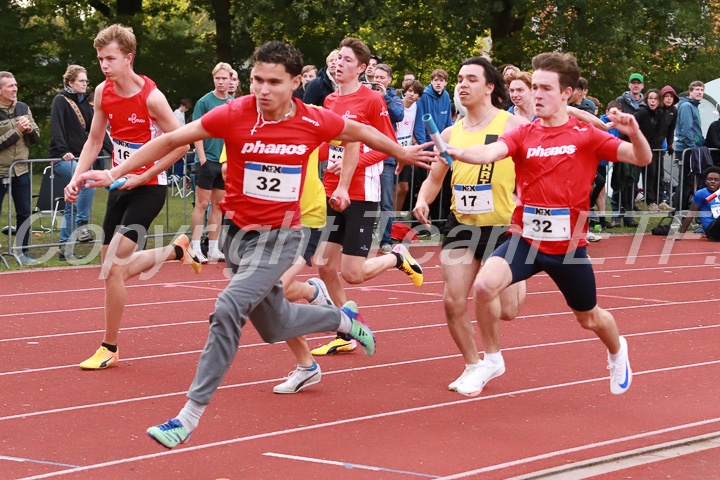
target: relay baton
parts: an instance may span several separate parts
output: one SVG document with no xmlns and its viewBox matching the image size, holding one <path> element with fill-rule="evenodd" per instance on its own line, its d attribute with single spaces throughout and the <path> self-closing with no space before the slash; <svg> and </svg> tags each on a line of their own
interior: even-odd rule
<svg viewBox="0 0 720 480">
<path fill-rule="evenodd" d="M 452 165 L 452 158 L 447 152 L 447 147 L 431 115 L 432 114 L 424 114 L 422 117 L 425 127 L 432 141 L 442 157 L 447 161 L 448 165 Z"/>
<path fill-rule="evenodd" d="M 718 193 L 720 192 L 716 192 L 714 193 L 713 193 L 707 197 L 706 196 L 705 202 L 708 203 L 712 201 L 713 200 L 718 197 Z"/>
<path fill-rule="evenodd" d="M 125 177 L 121 177 L 114 181 L 109 187 L 105 187 L 106 190 L 113 190 L 127 182 L 127 178 Z"/>
</svg>

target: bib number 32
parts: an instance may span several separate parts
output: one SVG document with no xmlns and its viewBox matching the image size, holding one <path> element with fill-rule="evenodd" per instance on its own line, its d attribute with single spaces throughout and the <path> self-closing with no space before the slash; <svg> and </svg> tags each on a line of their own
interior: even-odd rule
<svg viewBox="0 0 720 480">
<path fill-rule="evenodd" d="M 281 165 L 253 162 L 246 162 L 245 169 L 243 187 L 243 193 L 248 196 L 260 199 L 281 202 L 298 201 L 300 192 L 302 167 L 293 165 Z"/>
<path fill-rule="evenodd" d="M 523 209 L 523 237 L 534 240 L 547 241 L 566 241 L 571 239 L 570 218 L 570 210 L 567 208 L 553 208 L 535 207 L 527 205 Z"/>
</svg>

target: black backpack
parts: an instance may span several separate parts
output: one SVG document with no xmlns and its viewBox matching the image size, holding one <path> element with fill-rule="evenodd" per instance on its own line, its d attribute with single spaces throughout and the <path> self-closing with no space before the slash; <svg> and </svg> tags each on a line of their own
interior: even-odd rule
<svg viewBox="0 0 720 480">
<path fill-rule="evenodd" d="M 652 235 L 663 236 L 668 236 L 671 228 L 673 217 L 668 216 L 661 219 L 657 226 L 651 230 Z"/>
</svg>

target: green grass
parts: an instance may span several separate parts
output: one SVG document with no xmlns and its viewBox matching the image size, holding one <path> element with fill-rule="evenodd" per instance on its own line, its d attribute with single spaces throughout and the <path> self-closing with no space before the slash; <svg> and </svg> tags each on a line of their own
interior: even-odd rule
<svg viewBox="0 0 720 480">
<path fill-rule="evenodd" d="M 165 207 L 152 224 L 150 230 L 150 234 L 168 234 L 159 238 L 149 238 L 147 248 L 153 248 L 157 246 L 169 244 L 177 232 L 189 232 L 190 220 L 193 206 L 194 194 L 184 198 L 177 196 L 171 196 L 172 190 L 168 188 L 168 200 Z M 58 243 L 60 238 L 60 225 L 62 221 L 62 212 L 60 212 L 56 220 L 55 228 L 50 232 L 40 232 L 49 229 L 51 221 L 50 217 L 39 217 L 33 223 L 33 230 L 38 232 L 31 234 L 30 242 L 35 245 Z M 98 188 L 95 193 L 90 224 L 90 228 L 94 232 L 96 239 L 100 239 L 101 228 L 106 208 L 108 193 L 104 188 Z M 57 246 L 30 248 L 30 254 L 35 258 L 44 260 L 38 266 L 44 267 L 67 266 L 69 262 L 61 262 L 57 260 Z M 72 264 L 100 264 L 100 242 L 85 244 L 76 243 L 75 252 L 90 257 L 77 261 Z M 0 219 L 0 229 L 8 224 L 8 202 L 7 196 L 3 203 Z M 42 174 L 33 174 L 33 194 L 38 195 L 42 179 Z M 8 253 L 8 237 L 0 233 L 0 253 Z M 12 270 L 20 268 L 12 257 L 4 256 Z M 15 225 L 15 214 L 13 206 L 12 211 L 12 221 Z M 35 209 L 36 200 L 33 199 L 32 209 Z M 5 268 L 4 264 L 0 261 L 0 268 Z"/>
<path fill-rule="evenodd" d="M 146 248 L 167 245 L 177 233 L 189 231 L 190 221 L 194 198 L 193 194 L 185 198 L 172 195 L 172 189 L 168 189 L 168 199 L 166 206 L 151 226 L 150 233 L 165 234 L 163 237 L 149 238 Z M 102 220 L 105 214 L 108 192 L 100 187 L 95 193 L 90 224 L 97 239 L 101 231 Z M 30 248 L 30 252 L 33 257 L 44 260 L 37 267 L 67 266 L 68 262 L 57 261 L 57 246 L 47 247 Z M 76 244 L 75 252 L 88 257 L 72 263 L 75 265 L 100 264 L 100 242 L 85 244 Z M 52 233 L 34 233 L 31 239 L 32 244 L 39 245 L 59 242 L 62 217 L 61 211 L 56 222 L 56 227 Z M 644 218 L 648 219 L 647 227 L 640 233 L 647 233 L 660 222 L 661 218 L 667 216 L 667 212 L 652 213 L 640 211 L 635 214 L 635 220 L 639 222 Z M 636 228 L 622 226 L 617 228 L 603 230 L 601 235 L 629 235 L 638 233 Z M 42 217 L 33 222 L 33 230 L 50 227 L 50 217 Z M 8 200 L 4 200 L 2 214 L 0 218 L 0 228 L 7 225 Z M 36 196 L 41 186 L 42 174 L 33 174 L 33 192 Z M 4 253 L 8 252 L 8 238 L 0 234 L 0 252 Z M 22 268 L 10 257 L 5 256 L 11 270 Z M 13 225 L 14 223 L 14 207 L 13 209 Z M 0 267 L 4 268 L 4 264 L 0 263 Z M 638 208 L 644 208 L 639 203 Z"/>
</svg>

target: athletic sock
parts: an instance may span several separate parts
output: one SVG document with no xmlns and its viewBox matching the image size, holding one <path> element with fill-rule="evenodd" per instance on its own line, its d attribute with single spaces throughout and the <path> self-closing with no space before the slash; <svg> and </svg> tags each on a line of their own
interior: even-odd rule
<svg viewBox="0 0 720 480">
<path fill-rule="evenodd" d="M 196 252 L 200 252 L 201 250 L 201 244 L 200 240 L 192 240 L 191 243 L 192 250 Z"/>
<path fill-rule="evenodd" d="M 404 259 L 402 255 L 396 252 L 391 252 L 396 258 L 396 264 L 395 268 L 401 268 L 404 262 Z"/>
<path fill-rule="evenodd" d="M 504 360 L 501 352 L 491 354 L 485 353 L 484 358 L 484 363 L 485 363 L 491 366 L 499 366 L 504 365 Z"/>
<path fill-rule="evenodd" d="M 200 419 L 205 410 L 206 406 L 192 400 L 193 399 L 189 399 L 178 415 L 177 418 L 182 424 L 188 434 L 190 434 L 198 425 Z"/>
<path fill-rule="evenodd" d="M 301 369 L 309 372 L 314 371 L 318 368 L 318 365 L 316 361 L 315 362 L 314 360 L 312 365 L 307 367 L 298 365 L 300 366 L 298 367 Z"/>
<path fill-rule="evenodd" d="M 183 258 L 184 254 L 184 250 L 181 246 L 177 245 L 174 246 L 174 251 L 176 256 L 176 260 L 180 260 Z"/>
<path fill-rule="evenodd" d="M 466 368 L 473 370 L 479 368 L 481 364 L 482 363 L 477 363 L 475 364 L 466 364 Z"/>
<path fill-rule="evenodd" d="M 311 283 L 315 288 L 315 292 L 313 296 L 310 301 L 311 302 L 315 301 L 318 296 L 320 292 L 320 290 L 318 286 L 312 283 Z"/>
<path fill-rule="evenodd" d="M 117 353 L 118 349 L 118 346 L 109 344 L 103 342 L 102 345 L 104 347 L 113 353 Z"/>
<path fill-rule="evenodd" d="M 352 321 L 348 315 L 346 314 L 341 310 L 341 318 L 340 325 L 338 328 L 338 332 L 341 333 L 348 333 L 351 331 L 352 325 Z"/>
<path fill-rule="evenodd" d="M 218 250 L 218 241 L 216 240 L 209 240 L 208 245 L 208 251 L 210 252 L 214 252 Z"/>
</svg>

